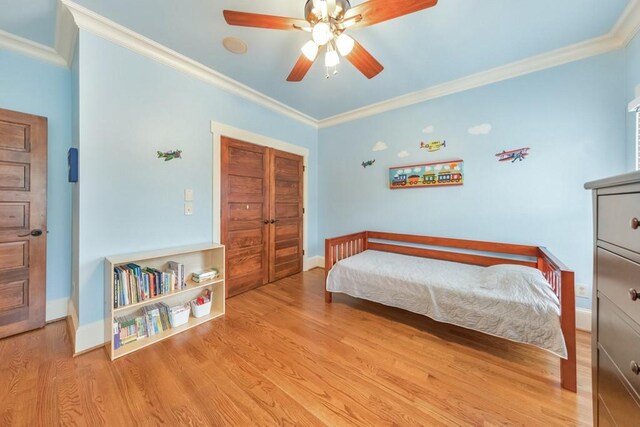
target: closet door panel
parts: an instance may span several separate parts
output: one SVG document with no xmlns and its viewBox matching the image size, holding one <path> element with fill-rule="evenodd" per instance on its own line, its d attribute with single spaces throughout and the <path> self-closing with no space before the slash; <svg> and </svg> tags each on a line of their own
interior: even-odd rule
<svg viewBox="0 0 640 427">
<path fill-rule="evenodd" d="M 226 247 L 226 280 L 227 296 L 232 296 L 267 283 L 269 271 L 268 261 L 269 227 L 265 222 L 269 217 L 269 150 L 263 147 L 223 137 L 221 149 L 221 211 L 222 228 L 221 238 Z"/>
<path fill-rule="evenodd" d="M 271 225 L 269 245 L 269 278 L 271 282 L 302 271 L 303 251 L 303 157 L 276 150 L 271 151 L 271 164 L 272 168 L 270 184 L 270 205 L 271 217 L 274 222 Z"/>
</svg>

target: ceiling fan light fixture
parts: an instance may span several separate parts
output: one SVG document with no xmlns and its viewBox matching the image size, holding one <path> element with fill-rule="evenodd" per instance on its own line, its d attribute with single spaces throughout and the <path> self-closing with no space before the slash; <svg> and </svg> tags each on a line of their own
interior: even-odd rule
<svg viewBox="0 0 640 427">
<path fill-rule="evenodd" d="M 314 61 L 316 58 L 318 53 L 319 47 L 313 40 L 310 40 L 302 46 L 301 50 L 302 52 L 309 61 Z"/>
<path fill-rule="evenodd" d="M 337 66 L 340 62 L 339 56 L 337 51 L 333 50 L 329 50 L 326 52 L 325 59 L 325 66 L 328 68 Z"/>
<path fill-rule="evenodd" d="M 328 23 L 323 22 L 319 22 L 313 27 L 312 34 L 313 41 L 318 45 L 322 46 L 329 42 L 332 39 L 333 35 L 330 27 Z"/>
<path fill-rule="evenodd" d="M 336 41 L 336 45 L 339 52 L 342 56 L 346 56 L 351 53 L 355 44 L 354 39 L 347 35 L 343 33 L 337 37 Z"/>
</svg>

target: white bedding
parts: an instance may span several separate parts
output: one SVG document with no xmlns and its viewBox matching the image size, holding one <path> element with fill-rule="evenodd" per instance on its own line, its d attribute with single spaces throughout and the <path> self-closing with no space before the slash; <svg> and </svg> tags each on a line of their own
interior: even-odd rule
<svg viewBox="0 0 640 427">
<path fill-rule="evenodd" d="M 508 264 L 485 267 L 376 251 L 368 250 L 338 262 L 329 273 L 326 286 L 328 291 L 337 292 L 399 308 L 427 316 L 435 320 L 453 324 L 511 340 L 530 344 L 549 351 L 563 358 L 567 359 L 567 352 L 560 324 L 560 310 L 559 301 L 540 271 L 533 268 Z"/>
</svg>

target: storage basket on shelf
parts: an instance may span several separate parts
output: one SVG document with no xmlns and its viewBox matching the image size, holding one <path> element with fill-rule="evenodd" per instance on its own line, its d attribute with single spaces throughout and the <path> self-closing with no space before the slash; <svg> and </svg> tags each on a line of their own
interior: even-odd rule
<svg viewBox="0 0 640 427">
<path fill-rule="evenodd" d="M 189 319 L 190 312 L 189 308 L 189 304 L 185 304 L 180 306 L 171 307 L 169 314 L 170 319 L 171 327 L 175 328 L 183 325 L 187 323 Z"/>
<path fill-rule="evenodd" d="M 211 293 L 208 289 L 203 292 L 201 296 L 195 299 L 190 302 L 191 306 L 191 311 L 194 317 L 198 318 L 209 314 L 211 309 L 212 301 L 212 297 Z"/>
</svg>

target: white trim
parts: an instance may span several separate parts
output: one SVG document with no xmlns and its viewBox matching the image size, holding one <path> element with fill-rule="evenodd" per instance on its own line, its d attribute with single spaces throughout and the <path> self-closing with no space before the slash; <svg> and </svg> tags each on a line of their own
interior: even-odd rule
<svg viewBox="0 0 640 427">
<path fill-rule="evenodd" d="M 125 27 L 105 18 L 86 8 L 77 4 L 70 0 L 60 0 L 72 14 L 78 27 L 84 30 L 145 56 L 220 88 L 232 94 L 239 96 L 291 118 L 313 127 L 317 127 L 317 121 L 311 117 L 226 76 L 202 64 L 137 33 Z"/>
<path fill-rule="evenodd" d="M 310 257 L 307 259 L 303 269 L 305 271 L 312 270 L 310 269 L 321 267 L 319 268 L 324 268 L 324 257 L 322 256 L 317 256 L 313 257 Z"/>
<path fill-rule="evenodd" d="M 67 67 L 65 60 L 51 47 L 20 37 L 2 30 L 0 30 L 0 48 L 6 49 L 38 59 L 45 61 L 57 66 Z"/>
<path fill-rule="evenodd" d="M 319 127 L 324 128 L 367 117 L 461 92 L 521 76 L 609 52 L 620 48 L 619 39 L 609 36 L 604 36 L 515 62 L 438 85 L 373 104 L 331 117 L 319 121 Z"/>
<path fill-rule="evenodd" d="M 623 13 L 613 28 L 610 33 L 611 36 L 618 39 L 619 47 L 626 47 L 635 36 L 640 29 L 640 0 L 631 0 L 625 9 Z"/>
<path fill-rule="evenodd" d="M 78 315 L 72 299 L 68 300 L 68 311 L 71 318 L 71 322 L 73 329 L 72 333 L 76 334 L 73 342 L 75 343 L 74 354 L 77 354 L 87 350 L 92 349 L 105 343 L 104 328 L 104 320 L 102 319 L 86 325 L 79 325 Z"/>
<path fill-rule="evenodd" d="M 305 213 L 303 216 L 303 249 L 305 254 L 308 254 L 308 219 L 309 215 L 308 202 L 308 172 L 309 150 L 300 146 L 230 126 L 219 122 L 211 121 L 211 130 L 213 137 L 213 242 L 221 242 L 221 193 L 220 182 L 221 164 L 220 160 L 221 146 L 221 136 L 229 137 L 262 146 L 273 148 L 290 153 L 299 155 L 303 157 L 303 163 L 306 170 L 303 175 L 303 206 Z M 303 266 L 308 264 L 308 255 L 303 256 Z"/>
<path fill-rule="evenodd" d="M 576 329 L 579 330 L 590 332 L 592 331 L 592 310 L 576 307 Z"/>
<path fill-rule="evenodd" d="M 76 354 L 105 344 L 104 320 L 99 320 L 86 325 L 82 325 L 76 329 L 75 344 L 75 352 Z"/>
<path fill-rule="evenodd" d="M 55 50 L 63 59 L 65 62 L 67 67 L 70 67 L 73 60 L 74 53 L 76 46 L 78 32 L 78 28 L 75 23 L 73 17 L 68 8 L 64 6 L 60 0 L 57 1 L 56 21 Z"/>
<path fill-rule="evenodd" d="M 47 301 L 46 306 L 46 317 L 45 315 L 46 322 L 49 322 L 67 317 L 69 313 L 68 308 L 69 302 L 69 298 L 62 298 L 54 300 Z"/>
</svg>

